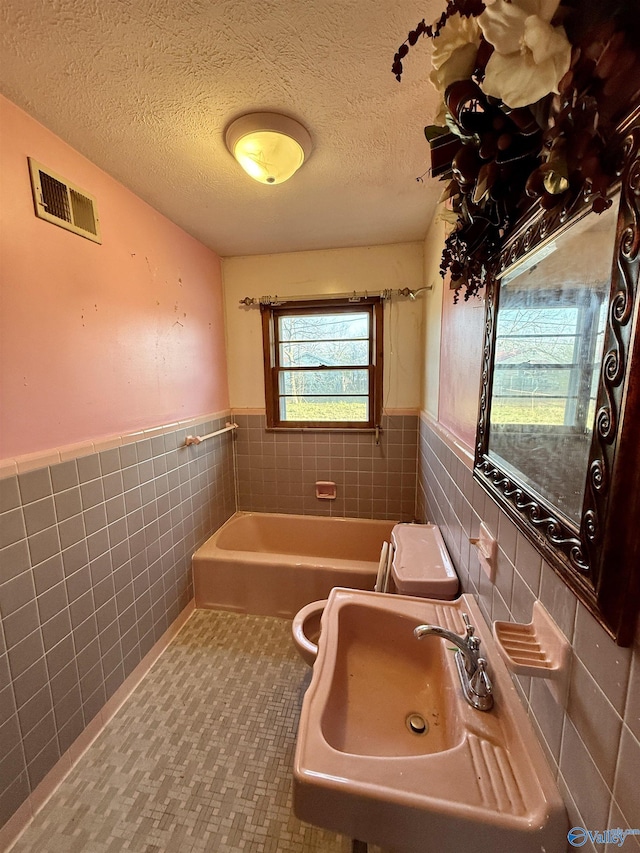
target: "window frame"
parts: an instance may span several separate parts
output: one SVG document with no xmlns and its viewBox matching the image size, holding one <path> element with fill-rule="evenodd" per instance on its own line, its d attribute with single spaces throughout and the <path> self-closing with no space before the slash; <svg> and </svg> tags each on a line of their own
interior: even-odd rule
<svg viewBox="0 0 640 853">
<path fill-rule="evenodd" d="M 373 430 L 380 425 L 382 413 L 383 383 L 383 300 L 381 296 L 368 296 L 355 299 L 343 298 L 333 298 L 306 300 L 285 300 L 260 305 L 262 326 L 266 421 L 268 429 L 288 430 Z M 365 308 L 370 315 L 369 342 L 369 360 L 366 368 L 369 373 L 369 419 L 365 421 L 297 421 L 281 419 L 279 402 L 281 395 L 279 387 L 280 372 L 292 369 L 279 364 L 278 319 L 289 314 L 329 314 L 352 313 Z M 311 367 L 299 370 L 349 369 L 349 365 L 342 365 L 335 368 Z M 354 369 L 363 369 L 363 365 L 353 365 Z"/>
</svg>

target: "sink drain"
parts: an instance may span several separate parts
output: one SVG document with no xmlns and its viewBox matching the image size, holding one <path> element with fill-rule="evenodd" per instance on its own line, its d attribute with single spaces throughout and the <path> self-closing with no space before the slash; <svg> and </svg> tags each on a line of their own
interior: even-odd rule
<svg viewBox="0 0 640 853">
<path fill-rule="evenodd" d="M 414 712 L 407 715 L 406 720 L 406 726 L 411 733 L 418 735 L 423 735 L 427 733 L 429 728 L 427 721 L 419 714 Z"/>
</svg>

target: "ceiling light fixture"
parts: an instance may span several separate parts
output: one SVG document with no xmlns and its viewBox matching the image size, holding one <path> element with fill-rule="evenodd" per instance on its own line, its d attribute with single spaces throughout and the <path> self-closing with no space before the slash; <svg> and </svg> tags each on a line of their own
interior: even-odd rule
<svg viewBox="0 0 640 853">
<path fill-rule="evenodd" d="M 310 134 L 299 122 L 287 116 L 267 112 L 247 114 L 233 121 L 226 130 L 225 139 L 228 149 L 245 171 L 258 182 L 269 184 L 277 184 L 288 180 L 300 167 L 311 152 L 313 146 Z"/>
</svg>

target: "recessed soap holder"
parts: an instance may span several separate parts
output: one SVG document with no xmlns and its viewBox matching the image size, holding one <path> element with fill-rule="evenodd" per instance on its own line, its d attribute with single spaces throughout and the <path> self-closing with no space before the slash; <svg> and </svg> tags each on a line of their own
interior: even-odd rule
<svg viewBox="0 0 640 853">
<path fill-rule="evenodd" d="M 564 707 L 566 702 L 571 661 L 571 645 L 544 607 L 540 602 L 536 601 L 533 606 L 532 622 L 527 624 L 499 621 L 493 622 L 493 632 L 500 653 L 509 669 L 517 675 L 547 678 L 550 691 L 558 703 Z"/>
<path fill-rule="evenodd" d="M 336 483 L 332 481 L 316 481 L 315 486 L 315 494 L 317 499 L 324 500 L 335 500 L 337 496 L 337 490 Z"/>
<path fill-rule="evenodd" d="M 479 534 L 477 538 L 470 538 L 469 541 L 477 550 L 477 555 L 480 565 L 489 579 L 490 583 L 495 583 L 497 541 L 485 523 L 481 522 L 479 530 Z"/>
</svg>

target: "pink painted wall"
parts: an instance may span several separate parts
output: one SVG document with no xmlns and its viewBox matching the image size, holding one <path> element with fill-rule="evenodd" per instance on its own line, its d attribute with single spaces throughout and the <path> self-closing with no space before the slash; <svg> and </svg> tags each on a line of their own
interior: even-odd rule
<svg viewBox="0 0 640 853">
<path fill-rule="evenodd" d="M 443 296 L 439 392 L 439 421 L 473 452 L 475 440 L 481 370 L 481 360 L 483 340 L 484 304 L 480 298 L 470 299 L 467 303 L 461 298 L 458 304 L 453 303 L 453 291 L 448 290 L 446 281 Z"/>
<path fill-rule="evenodd" d="M 6 99 L 0 96 L 0 186 L 0 459 L 150 427 L 226 409 L 229 403 L 224 338 L 220 259 Z M 30 156 L 97 197 L 103 244 L 99 245 L 35 217 L 26 156 Z"/>
</svg>

